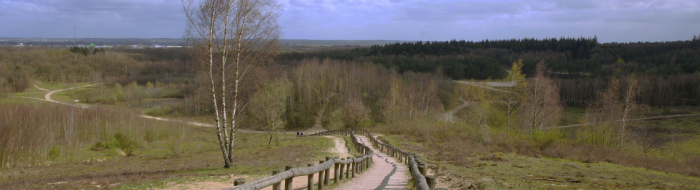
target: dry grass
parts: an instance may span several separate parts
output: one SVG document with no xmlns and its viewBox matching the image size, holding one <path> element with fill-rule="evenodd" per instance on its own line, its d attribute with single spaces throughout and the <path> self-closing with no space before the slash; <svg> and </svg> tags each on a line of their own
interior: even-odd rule
<svg viewBox="0 0 700 190">
<path fill-rule="evenodd" d="M 186 134 L 185 125 L 177 123 L 161 122 L 138 117 L 136 112 L 127 109 L 95 106 L 89 109 L 83 109 L 69 106 L 46 103 L 37 103 L 33 104 L 0 104 L 0 131 L 4 131 L 0 135 L 0 162 L 3 168 L 23 167 L 41 165 L 49 165 L 53 163 L 72 162 L 84 159 L 78 154 L 73 154 L 69 149 L 79 147 L 99 141 L 108 141 L 115 134 L 120 133 L 137 143 L 164 140 L 179 140 Z"/>
<path fill-rule="evenodd" d="M 489 130 L 481 130 L 460 124 L 433 122 L 406 122 L 379 127 L 375 130 L 392 135 L 388 139 L 392 137 L 398 138 L 397 142 L 401 142 L 400 147 L 410 151 L 423 153 L 435 161 L 448 163 L 453 165 L 470 167 L 475 165 L 474 160 L 469 158 L 479 155 L 484 155 L 498 152 L 513 153 L 538 158 L 542 156 L 552 158 L 561 158 L 588 163 L 608 162 L 625 166 L 640 167 L 660 171 L 696 176 L 700 173 L 700 158 L 691 156 L 682 159 L 641 154 L 634 149 L 632 144 L 622 150 L 604 146 L 585 145 L 577 143 L 572 139 L 566 139 L 557 131 L 553 131 L 541 133 L 535 138 L 529 135 L 525 135 L 493 129 Z"/>
<path fill-rule="evenodd" d="M 265 134 L 236 133 L 237 140 L 235 146 L 235 160 L 231 169 L 224 169 L 220 151 L 218 145 L 212 142 L 215 138 L 213 134 L 214 130 L 209 128 L 188 128 L 186 137 L 175 144 L 169 140 L 160 140 L 147 143 L 141 143 L 134 151 L 134 156 L 124 157 L 111 155 L 105 151 L 90 151 L 90 144 L 85 144 L 67 150 L 86 157 L 96 159 L 106 159 L 102 162 L 65 162 L 49 166 L 33 166 L 8 168 L 0 169 L 0 189 L 75 189 L 116 188 L 130 188 L 141 189 L 161 187 L 195 178 L 206 178 L 211 175 L 236 176 L 248 176 L 246 180 L 251 181 L 270 174 L 273 169 L 283 169 L 285 165 L 292 165 L 296 167 L 306 166 L 307 163 L 317 163 L 326 156 L 333 156 L 326 151 L 334 145 L 328 138 L 298 138 L 291 135 L 280 134 L 280 144 L 268 148 Z"/>
</svg>

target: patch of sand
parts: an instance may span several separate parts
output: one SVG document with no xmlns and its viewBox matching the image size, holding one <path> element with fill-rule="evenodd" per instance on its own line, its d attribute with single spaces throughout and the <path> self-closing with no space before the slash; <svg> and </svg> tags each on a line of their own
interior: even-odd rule
<svg viewBox="0 0 700 190">
<path fill-rule="evenodd" d="M 343 138 L 336 136 L 324 136 L 324 137 L 333 139 L 334 141 L 335 147 L 328 150 L 328 152 L 332 153 L 336 156 L 342 158 L 352 157 L 354 155 L 349 154 L 349 150 L 347 149 L 345 140 Z"/>
</svg>

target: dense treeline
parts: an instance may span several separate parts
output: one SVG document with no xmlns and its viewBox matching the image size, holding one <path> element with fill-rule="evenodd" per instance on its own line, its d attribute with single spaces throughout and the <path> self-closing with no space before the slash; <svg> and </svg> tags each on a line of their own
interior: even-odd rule
<svg viewBox="0 0 700 190">
<path fill-rule="evenodd" d="M 549 67 L 555 72 L 573 74 L 586 74 L 596 76 L 609 76 L 623 72 L 633 72 L 663 76 L 667 76 L 682 73 L 694 73 L 700 70 L 700 40 L 695 39 L 687 41 L 660 42 L 612 43 L 599 44 L 596 37 L 591 38 L 563 38 L 535 39 L 485 40 L 477 42 L 470 41 L 422 42 L 408 42 L 374 46 L 349 50 L 343 50 L 308 52 L 290 52 L 282 54 L 278 59 L 283 63 L 287 63 L 309 58 L 349 60 L 354 60 L 358 62 L 369 61 L 389 67 L 396 67 L 398 71 L 431 72 L 438 68 L 446 69 L 454 64 L 453 59 L 463 59 L 472 58 L 472 60 L 459 62 L 463 65 L 488 65 L 487 69 L 496 68 L 506 68 L 514 61 L 522 59 L 524 63 L 523 72 L 529 75 L 533 73 L 536 63 L 544 59 Z M 468 71 L 457 71 L 445 74 L 455 79 L 467 79 L 504 78 L 503 72 L 491 72 L 486 69 L 487 77 L 476 75 L 470 73 L 481 73 L 485 70 L 471 71 L 474 67 Z"/>
<path fill-rule="evenodd" d="M 355 49 L 354 51 L 361 52 L 367 55 L 385 55 L 416 54 L 439 55 L 464 54 L 468 53 L 473 49 L 507 49 L 516 53 L 536 51 L 568 52 L 576 59 L 585 59 L 589 57 L 588 51 L 598 45 L 597 38 L 563 38 L 539 39 L 531 38 L 503 40 L 483 40 L 478 42 L 461 40 L 461 41 L 452 40 L 445 42 L 412 42 L 398 43 L 381 46 L 375 45 L 368 48 Z"/>
<path fill-rule="evenodd" d="M 649 75 L 643 75 L 639 77 L 640 89 L 640 93 L 636 100 L 646 105 L 658 107 L 681 106 L 696 106 L 700 105 L 700 74 L 680 74 L 666 77 Z M 588 102 L 595 99 L 597 91 L 604 89 L 608 86 L 608 81 L 600 76 L 595 78 L 560 78 L 555 80 L 561 91 L 561 97 L 563 102 L 570 106 L 575 106 L 582 107 L 586 106 Z"/>
</svg>

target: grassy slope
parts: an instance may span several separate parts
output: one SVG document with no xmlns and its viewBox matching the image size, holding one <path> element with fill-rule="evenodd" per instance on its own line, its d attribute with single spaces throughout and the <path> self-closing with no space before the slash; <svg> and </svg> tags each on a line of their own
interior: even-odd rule
<svg viewBox="0 0 700 190">
<path fill-rule="evenodd" d="M 22 168 L 0 169 L 0 189 L 39 188 L 47 187 L 56 188 L 88 188 L 114 186 L 121 186 L 125 188 L 146 188 L 163 185 L 169 182 L 187 180 L 212 174 L 232 174 L 238 176 L 245 175 L 249 181 L 268 175 L 273 169 L 283 169 L 285 165 L 303 166 L 307 163 L 314 163 L 328 156 L 332 156 L 327 150 L 334 146 L 332 141 L 327 138 L 300 138 L 290 135 L 280 135 L 280 144 L 267 148 L 267 138 L 262 134 L 254 134 L 238 133 L 236 143 L 236 161 L 231 169 L 223 169 L 222 164 L 221 153 L 216 143 L 206 142 L 201 139 L 214 140 L 213 130 L 199 128 L 188 132 L 188 140 L 180 141 L 158 141 L 150 143 L 142 142 L 131 157 L 124 157 L 114 156 L 109 150 L 97 151 L 89 151 L 90 145 L 85 145 L 81 148 L 65 151 L 76 151 L 81 153 L 78 159 L 107 158 L 104 162 L 93 163 L 75 162 L 60 162 L 61 158 L 57 160 L 60 164 L 49 166 L 43 166 Z M 48 185 L 57 182 L 67 182 L 62 184 Z"/>
<path fill-rule="evenodd" d="M 421 144 L 405 140 L 403 136 L 384 136 L 388 141 L 400 148 L 416 153 L 432 164 L 437 164 L 439 168 L 440 180 L 450 188 L 465 188 L 471 185 L 484 189 L 613 189 L 617 188 L 648 189 L 696 189 L 700 188 L 700 178 L 672 173 L 668 173 L 633 167 L 629 167 L 608 163 L 588 163 L 576 162 L 565 159 L 538 158 L 523 156 L 511 153 L 495 153 L 491 155 L 473 155 L 464 159 L 469 160 L 470 164 L 463 166 L 456 166 L 451 164 L 436 162 L 435 155 L 425 155 L 420 152 L 427 152 Z M 432 170 L 435 171 L 435 166 L 431 166 Z M 445 172 L 452 174 L 444 176 Z"/>
</svg>

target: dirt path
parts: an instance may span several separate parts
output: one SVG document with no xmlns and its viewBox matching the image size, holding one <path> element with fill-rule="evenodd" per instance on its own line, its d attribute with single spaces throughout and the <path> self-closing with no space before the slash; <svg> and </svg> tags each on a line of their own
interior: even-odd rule
<svg viewBox="0 0 700 190">
<path fill-rule="evenodd" d="M 46 101 L 47 101 L 55 103 L 71 105 L 69 104 L 57 101 L 51 99 L 51 95 L 57 92 L 59 92 L 72 89 L 81 88 L 91 86 L 95 86 L 95 84 L 91 85 L 87 85 L 76 87 L 74 87 L 62 89 L 51 91 L 46 94 L 45 93 L 45 97 Z M 37 85 L 37 89 L 38 87 L 41 91 L 41 89 Z M 46 90 L 47 89 L 42 89 L 44 90 Z"/>
<path fill-rule="evenodd" d="M 341 184 L 335 188 L 340 190 L 371 189 L 406 189 L 410 177 L 408 173 L 408 169 L 406 165 L 399 162 L 394 158 L 387 155 L 381 152 L 370 145 L 369 147 L 376 153 L 373 157 L 374 162 L 369 169 L 347 182 Z M 362 136 L 358 136 L 360 141 L 364 144 L 369 145 L 370 143 L 369 138 Z"/>
<path fill-rule="evenodd" d="M 508 82 L 495 82 L 485 83 L 475 82 L 473 83 L 469 81 L 455 81 L 456 83 L 468 85 L 478 87 L 489 89 L 495 91 L 507 93 L 510 93 L 510 91 L 503 90 L 494 88 L 491 86 L 497 86 L 502 87 L 510 85 L 510 83 Z"/>
<path fill-rule="evenodd" d="M 459 100 L 463 103 L 451 110 L 444 113 L 441 119 L 444 121 L 451 122 L 453 122 L 455 118 L 455 113 L 456 113 L 462 109 L 466 108 L 466 107 L 470 106 L 470 102 L 462 99 Z"/>
<path fill-rule="evenodd" d="M 49 90 L 50 92 L 50 90 L 39 87 L 36 85 L 34 85 L 37 89 L 48 92 Z"/>
<path fill-rule="evenodd" d="M 341 158 L 353 157 L 352 156 L 354 155 L 349 154 L 349 150 L 347 148 L 345 140 L 343 138 L 336 136 L 325 136 L 334 140 L 335 147 L 329 150 L 328 152 L 332 153 L 337 156 Z"/>
</svg>

